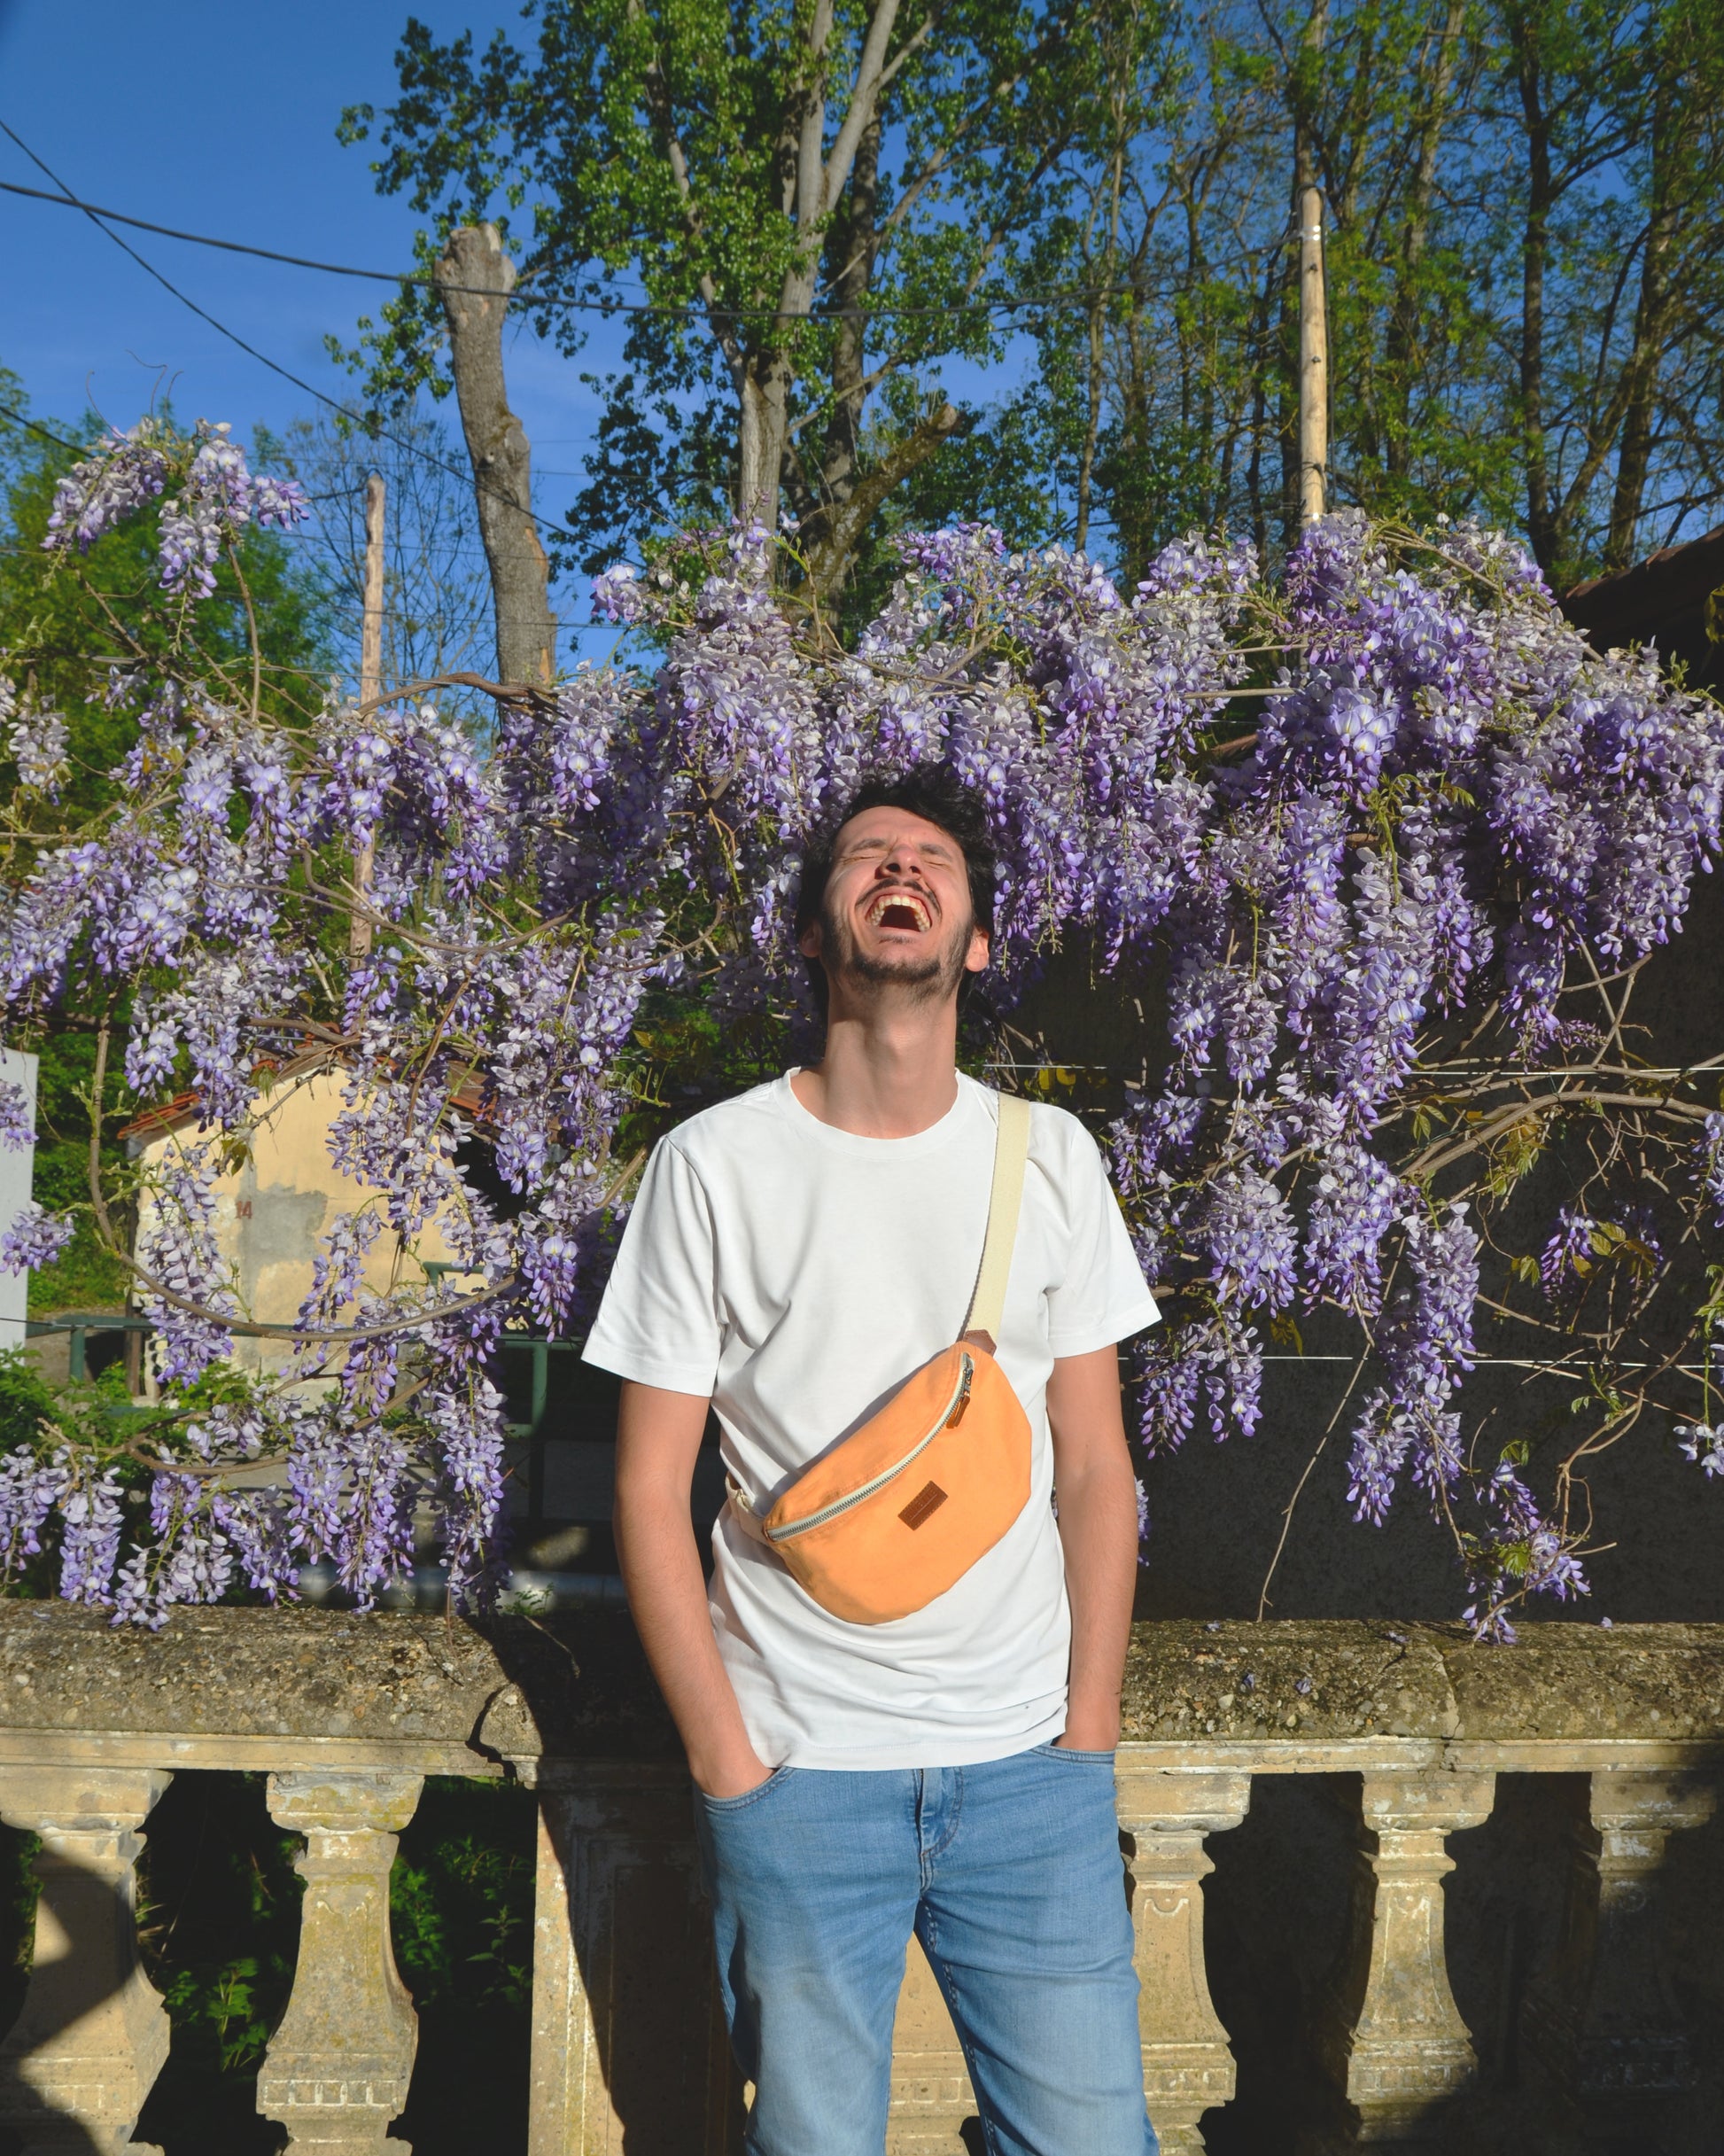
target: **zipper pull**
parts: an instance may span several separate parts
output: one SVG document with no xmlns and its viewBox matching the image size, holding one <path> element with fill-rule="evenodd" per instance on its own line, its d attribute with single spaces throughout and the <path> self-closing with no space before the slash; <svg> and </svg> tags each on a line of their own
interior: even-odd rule
<svg viewBox="0 0 1724 2156">
<path fill-rule="evenodd" d="M 974 1361 L 967 1353 L 964 1357 L 959 1397 L 944 1427 L 953 1428 L 962 1420 L 969 1404 L 974 1374 Z"/>
</svg>

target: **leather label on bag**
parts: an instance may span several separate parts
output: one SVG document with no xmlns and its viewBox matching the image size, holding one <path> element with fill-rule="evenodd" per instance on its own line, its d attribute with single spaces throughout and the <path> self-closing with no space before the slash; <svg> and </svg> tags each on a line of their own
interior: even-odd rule
<svg viewBox="0 0 1724 2156">
<path fill-rule="evenodd" d="M 919 1529 L 947 1499 L 947 1493 L 935 1483 L 929 1481 L 900 1513 L 898 1516 L 912 1530 Z"/>
</svg>

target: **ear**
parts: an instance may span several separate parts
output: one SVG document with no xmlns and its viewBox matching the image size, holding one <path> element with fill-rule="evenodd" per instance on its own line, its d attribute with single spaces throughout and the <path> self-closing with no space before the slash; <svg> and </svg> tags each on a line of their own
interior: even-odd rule
<svg viewBox="0 0 1724 2156">
<path fill-rule="evenodd" d="M 979 927 L 973 929 L 964 963 L 964 970 L 973 974 L 978 974 L 985 970 L 990 961 L 990 942 L 987 932 Z"/>
<path fill-rule="evenodd" d="M 816 919 L 805 927 L 797 939 L 797 950 L 806 960 L 818 961 L 821 954 L 820 946 L 821 939 L 819 921 Z"/>
</svg>

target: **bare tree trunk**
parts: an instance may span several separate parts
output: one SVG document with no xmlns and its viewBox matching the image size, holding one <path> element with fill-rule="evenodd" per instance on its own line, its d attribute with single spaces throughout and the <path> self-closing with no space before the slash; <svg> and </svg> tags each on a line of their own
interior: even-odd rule
<svg viewBox="0 0 1724 2156">
<path fill-rule="evenodd" d="M 548 683 L 555 670 L 555 624 L 548 602 L 548 563 L 531 511 L 531 453 L 527 437 L 508 405 L 501 336 L 516 273 L 494 224 L 458 228 L 436 267 L 438 283 L 449 333 L 453 368 L 463 429 L 474 477 L 478 516 L 490 572 L 495 614 L 499 679 L 509 683 Z"/>
<path fill-rule="evenodd" d="M 1327 466 L 1329 386 L 1325 281 L 1323 254 L 1323 195 L 1315 186 L 1304 188 L 1300 200 L 1301 266 L 1299 407 L 1300 512 L 1302 522 L 1310 523 L 1324 513 Z"/>
<path fill-rule="evenodd" d="M 1095 464 L 1100 426 L 1103 395 L 1104 331 L 1116 275 L 1125 150 L 1122 93 L 1116 83 L 1114 95 L 1114 141 L 1110 166 L 1107 237 L 1089 311 L 1085 424 L 1080 457 L 1074 545 L 1078 553 L 1085 550 L 1091 512 Z"/>
<path fill-rule="evenodd" d="M 1554 570 L 1558 547 L 1557 520 L 1550 498 L 1544 415 L 1544 287 L 1554 192 L 1551 167 L 1551 122 L 1544 111 L 1538 26 L 1522 8 L 1514 8 L 1509 16 L 1527 145 L 1527 202 L 1523 236 L 1523 292 L 1519 368 L 1522 444 L 1526 479 L 1527 528 L 1535 558 L 1548 575 Z"/>
<path fill-rule="evenodd" d="M 828 424 L 821 482 L 826 500 L 837 503 L 847 498 L 858 470 L 859 436 L 866 394 L 866 301 L 878 252 L 877 209 L 881 128 L 877 114 L 863 132 L 854 166 L 847 210 L 834 237 L 832 287 L 836 320 L 831 371 L 833 410 Z"/>
<path fill-rule="evenodd" d="M 1285 249 L 1279 264 L 1277 348 L 1284 362 L 1275 369 L 1275 430 L 1280 465 L 1279 516 L 1282 548 L 1287 553 L 1296 545 L 1301 530 L 1299 433 L 1299 326 L 1298 316 L 1299 276 L 1297 263 Z"/>
<path fill-rule="evenodd" d="M 1671 88 L 1662 56 L 1658 56 L 1659 77 L 1651 118 L 1651 201 L 1631 350 L 1625 368 L 1623 425 L 1604 565 L 1607 572 L 1625 568 L 1632 562 L 1654 440 L 1660 362 L 1672 307 L 1670 258 L 1677 222 L 1670 168 Z"/>
<path fill-rule="evenodd" d="M 785 436 L 786 388 L 783 362 L 774 351 L 749 354 L 742 382 L 740 398 L 738 515 L 760 525 L 769 534 L 776 529 Z"/>
<path fill-rule="evenodd" d="M 913 432 L 892 446 L 868 473 L 857 480 L 842 501 L 827 504 L 809 524 L 808 559 L 811 581 L 824 597 L 841 587 L 869 520 L 895 487 L 950 440 L 967 431 L 967 416 L 950 403 L 942 402 L 926 416 Z"/>
<path fill-rule="evenodd" d="M 1123 483 L 1115 489 L 1112 508 L 1125 584 L 1133 585 L 1145 572 L 1150 552 L 1151 520 L 1145 510 L 1145 483 L 1149 455 L 1149 417 L 1148 363 L 1138 301 L 1134 294 L 1124 324 L 1121 384 L 1120 463 Z"/>
<path fill-rule="evenodd" d="M 1449 0 L 1446 19 L 1438 39 L 1433 62 L 1421 84 L 1423 108 L 1419 117 L 1418 148 L 1402 245 L 1400 275 L 1386 339 L 1391 416 L 1384 446 L 1386 469 L 1393 478 L 1404 480 L 1409 473 L 1413 370 L 1418 354 L 1420 304 L 1417 284 L 1427 243 L 1440 144 L 1455 70 L 1455 58 L 1464 22 L 1464 0 Z"/>
<path fill-rule="evenodd" d="M 1284 549 L 1292 551 L 1304 523 L 1304 474 L 1301 465 L 1301 424 L 1303 353 L 1295 292 L 1302 290 L 1302 274 L 1284 256 L 1280 283 L 1280 350 L 1295 360 L 1293 369 L 1278 370 L 1277 393 L 1281 480 L 1281 519 Z M 1293 123 L 1293 183 L 1291 206 L 1293 221 L 1302 218 L 1305 194 L 1318 184 L 1313 117 L 1317 103 L 1318 74 L 1330 26 L 1328 0 L 1316 0 L 1304 28 L 1288 90 Z M 1293 231 L 1303 232 L 1297 221 Z"/>
</svg>

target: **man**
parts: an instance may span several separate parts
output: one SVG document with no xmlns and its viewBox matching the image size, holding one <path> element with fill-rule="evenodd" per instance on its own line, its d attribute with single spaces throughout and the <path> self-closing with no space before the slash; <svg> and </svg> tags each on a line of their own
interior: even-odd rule
<svg viewBox="0 0 1724 2156">
<path fill-rule="evenodd" d="M 953 2012 L 993 2156 L 1152 2156 L 1111 1771 L 1137 1562 L 1138 1498 L 1123 1429 L 1115 1346 L 1157 1316 L 1091 1140 L 1073 1117 L 1037 1103 L 998 1352 L 1032 1429 L 1031 1498 L 1012 1528 L 951 1588 L 913 1615 L 871 1626 L 831 1615 L 726 1509 L 715 1527 L 710 1592 L 690 1524 L 690 1484 L 709 1406 L 717 1412 L 729 1474 L 759 1512 L 960 1331 L 981 1258 L 997 1132 L 997 1097 L 956 1070 L 959 995 L 988 965 L 995 870 L 980 804 L 948 772 L 927 767 L 863 787 L 832 837 L 805 858 L 796 930 L 828 1020 L 823 1061 L 694 1117 L 656 1148 L 586 1356 L 622 1376 L 615 1530 L 636 1625 L 688 1754 L 726 2013 L 742 2071 L 757 2084 L 746 2144 L 751 2156 L 881 2156 L 887 2125 L 893 2013 L 912 1926 Z"/>
</svg>

